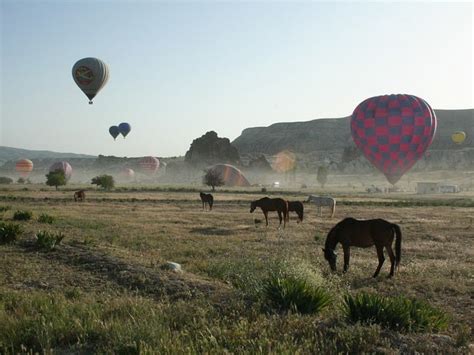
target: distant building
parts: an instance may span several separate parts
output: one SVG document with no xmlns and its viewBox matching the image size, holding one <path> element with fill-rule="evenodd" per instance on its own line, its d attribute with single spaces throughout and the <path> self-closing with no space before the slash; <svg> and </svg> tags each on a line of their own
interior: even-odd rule
<svg viewBox="0 0 474 355">
<path fill-rule="evenodd" d="M 439 191 L 442 193 L 456 193 L 460 192 L 460 188 L 456 185 L 439 185 Z"/>
<path fill-rule="evenodd" d="M 422 194 L 439 193 L 439 184 L 435 182 L 418 182 L 417 185 L 417 192 L 418 194 Z"/>
</svg>

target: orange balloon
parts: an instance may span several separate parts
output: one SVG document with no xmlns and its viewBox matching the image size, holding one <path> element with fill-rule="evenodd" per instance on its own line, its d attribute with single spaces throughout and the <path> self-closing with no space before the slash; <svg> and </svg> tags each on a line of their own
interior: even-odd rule
<svg viewBox="0 0 474 355">
<path fill-rule="evenodd" d="M 16 171 L 20 173 L 21 176 L 25 177 L 29 175 L 33 169 L 33 163 L 31 160 L 27 159 L 22 159 L 16 162 Z"/>
</svg>

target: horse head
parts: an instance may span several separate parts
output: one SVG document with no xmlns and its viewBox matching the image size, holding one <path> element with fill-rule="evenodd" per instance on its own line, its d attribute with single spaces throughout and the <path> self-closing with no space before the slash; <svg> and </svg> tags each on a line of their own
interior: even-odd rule
<svg viewBox="0 0 474 355">
<path fill-rule="evenodd" d="M 250 207 L 250 213 L 254 212 L 254 210 L 255 210 L 257 206 L 256 201 L 252 201 Z"/>
<path fill-rule="evenodd" d="M 321 249 L 323 250 L 325 259 L 327 260 L 329 264 L 332 271 L 336 271 L 336 266 L 337 254 L 334 250 L 329 248 L 324 248 L 326 249 Z"/>
</svg>

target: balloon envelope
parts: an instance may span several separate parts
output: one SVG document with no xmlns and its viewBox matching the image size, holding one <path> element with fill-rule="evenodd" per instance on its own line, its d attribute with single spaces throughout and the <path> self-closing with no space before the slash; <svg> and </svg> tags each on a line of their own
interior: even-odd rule
<svg viewBox="0 0 474 355">
<path fill-rule="evenodd" d="M 125 168 L 121 170 L 120 175 L 125 178 L 130 179 L 132 179 L 135 175 L 135 173 L 133 169 L 127 168 Z"/>
<path fill-rule="evenodd" d="M 139 163 L 140 166 L 143 171 L 144 172 L 148 174 L 152 174 L 156 172 L 158 169 L 160 164 L 158 159 L 154 157 L 150 156 L 149 156 L 142 158 Z"/>
<path fill-rule="evenodd" d="M 109 128 L 109 132 L 110 134 L 114 139 L 115 140 L 116 138 L 120 133 L 119 127 L 117 126 L 112 126 Z"/>
<path fill-rule="evenodd" d="M 68 162 L 64 161 L 59 161 L 61 162 L 56 162 L 50 166 L 49 171 L 52 172 L 60 170 L 58 171 L 63 171 L 66 178 L 66 179 L 70 179 L 70 178 L 72 174 L 72 168 L 70 164 Z"/>
<path fill-rule="evenodd" d="M 21 176 L 25 177 L 29 175 L 33 169 L 33 163 L 31 160 L 27 159 L 20 159 L 16 164 L 16 171 L 20 173 Z"/>
<path fill-rule="evenodd" d="M 216 164 L 207 169 L 213 171 L 221 176 L 226 186 L 250 186 L 249 182 L 242 172 L 234 166 L 229 164 Z"/>
<path fill-rule="evenodd" d="M 358 105 L 351 116 L 351 131 L 354 142 L 372 164 L 384 174 L 390 183 L 395 184 L 416 162 L 425 152 L 432 142 L 436 131 L 437 121 L 433 110 L 424 100 L 415 96 L 397 94 L 399 95 L 386 95 L 369 98 Z"/>
<path fill-rule="evenodd" d="M 109 70 L 107 65 L 100 59 L 88 57 L 81 59 L 75 63 L 72 69 L 72 75 L 74 80 L 78 86 L 90 100 L 89 103 L 92 104 L 92 100 L 105 85 L 107 83 L 109 76 Z"/>
<path fill-rule="evenodd" d="M 131 130 L 131 128 L 130 124 L 123 122 L 124 123 L 120 123 L 118 127 L 119 129 L 119 131 L 123 136 L 125 138 Z"/>
<path fill-rule="evenodd" d="M 459 144 L 463 143 L 466 138 L 466 133 L 462 131 L 459 131 L 452 134 L 451 138 L 454 143 Z"/>
</svg>

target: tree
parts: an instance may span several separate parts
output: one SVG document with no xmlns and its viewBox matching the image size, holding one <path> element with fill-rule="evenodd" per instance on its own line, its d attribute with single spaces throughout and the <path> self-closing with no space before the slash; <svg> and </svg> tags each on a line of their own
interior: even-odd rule
<svg viewBox="0 0 474 355">
<path fill-rule="evenodd" d="M 97 176 L 93 178 L 91 184 L 94 184 L 101 187 L 102 189 L 107 190 L 114 188 L 115 184 L 115 182 L 113 176 L 104 174 L 104 175 Z"/>
<path fill-rule="evenodd" d="M 18 177 L 17 183 L 20 184 L 25 184 L 26 181 L 25 178 L 21 177 L 19 179 Z"/>
<path fill-rule="evenodd" d="M 328 175 L 328 171 L 327 167 L 323 166 L 320 166 L 317 171 L 317 180 L 321 185 L 323 189 L 324 187 L 325 183 L 326 185 Z"/>
<path fill-rule="evenodd" d="M 60 170 L 57 170 L 49 173 L 45 175 L 47 180 L 46 183 L 48 186 L 55 186 L 56 190 L 58 190 L 58 186 L 62 186 L 67 184 L 67 180 L 64 171 Z"/>
<path fill-rule="evenodd" d="M 212 186 L 212 191 L 215 191 L 215 187 L 216 187 L 224 185 L 224 181 L 222 177 L 219 172 L 217 172 L 211 169 L 210 169 L 206 171 L 206 173 L 203 178 L 203 183 L 208 186 Z"/>
</svg>

